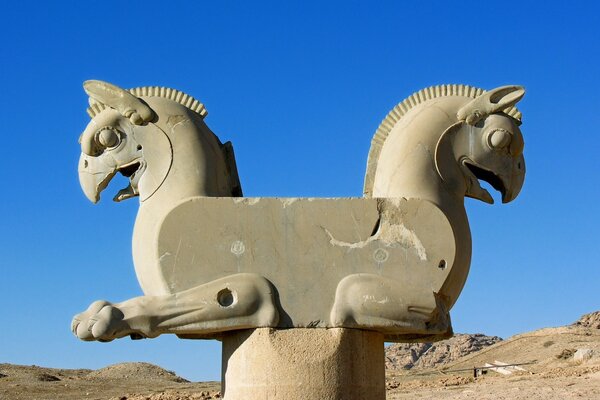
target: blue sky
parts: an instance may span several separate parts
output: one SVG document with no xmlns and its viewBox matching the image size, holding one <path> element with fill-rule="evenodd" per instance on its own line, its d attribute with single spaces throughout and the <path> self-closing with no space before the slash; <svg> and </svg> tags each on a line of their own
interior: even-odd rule
<svg viewBox="0 0 600 400">
<path fill-rule="evenodd" d="M 184 341 L 169 337 L 140 341 L 120 340 L 108 344 L 79 342 L 69 331 L 70 319 L 96 299 L 119 301 L 141 294 L 132 266 L 130 241 L 138 200 L 112 204 L 108 195 L 95 207 L 84 198 L 77 181 L 78 137 L 89 120 L 85 112 L 87 99 L 80 84 L 87 79 L 103 79 L 123 87 L 161 85 L 183 90 L 204 102 L 209 112 L 206 122 L 223 141 L 233 141 L 245 196 L 360 196 L 370 140 L 381 119 L 396 104 L 415 91 L 434 84 L 463 83 L 488 89 L 507 84 L 523 84 L 528 92 L 519 106 L 524 115 L 525 154 L 528 171 L 523 191 L 514 203 L 490 205 L 467 200 L 474 242 L 471 274 L 452 315 L 456 332 L 481 332 L 505 337 L 528 330 L 571 323 L 583 313 L 600 309 L 600 233 L 600 164 L 598 130 L 600 123 L 600 10 L 596 2 L 574 2 L 567 7 L 558 2 L 487 3 L 478 1 L 446 2 L 249 2 L 21 2 L 2 3 L 0 33 L 0 130 L 4 151 L 0 159 L 0 224 L 0 362 L 63 367 L 99 367 L 120 361 L 150 361 L 193 379 L 220 379 L 220 347 L 217 341 Z M 124 183 L 112 182 L 111 195 Z"/>
</svg>

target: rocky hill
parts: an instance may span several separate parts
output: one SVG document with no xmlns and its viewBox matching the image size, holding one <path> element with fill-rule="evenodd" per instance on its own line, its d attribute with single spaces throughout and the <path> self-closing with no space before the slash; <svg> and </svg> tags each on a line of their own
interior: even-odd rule
<svg viewBox="0 0 600 400">
<path fill-rule="evenodd" d="M 501 337 L 493 336 L 488 336 L 481 334 L 457 334 L 449 339 L 433 343 L 416 343 L 412 344 L 398 343 L 391 345 L 385 348 L 386 366 L 386 370 L 403 370 L 433 368 L 439 367 L 459 359 L 460 358 L 502 341 Z"/>
<path fill-rule="evenodd" d="M 80 369 L 67 369 L 47 368 L 36 366 L 26 366 L 0 363 L 0 400 L 48 400 L 52 399 L 71 400 L 91 399 L 98 400 L 206 400 L 220 398 L 220 382 L 202 382 L 192 383 L 161 367 L 143 362 L 129 362 L 107 366 L 98 370 Z"/>
<path fill-rule="evenodd" d="M 600 329 L 598 325 L 599 311 L 583 316 L 573 324 L 561 327 L 547 328 L 520 334 L 473 351 L 453 361 L 449 360 L 456 347 L 462 348 L 467 346 L 457 344 L 445 346 L 444 342 L 435 343 L 427 350 L 422 350 L 426 345 L 396 345 L 387 351 L 392 357 L 387 360 L 386 383 L 388 400 L 408 400 L 418 397 L 433 400 L 493 400 L 500 399 L 523 400 L 555 400 L 600 399 Z M 427 360 L 433 346 L 445 347 L 447 351 L 435 367 L 416 367 Z M 506 375 L 506 371 L 480 370 L 483 375 L 474 376 L 474 369 L 500 363 L 518 364 L 520 369 L 512 369 L 510 374 Z M 403 369 L 401 365 L 412 365 L 411 369 Z M 467 341 L 473 336 L 484 335 L 464 335 Z M 461 341 L 460 336 L 449 340 Z M 396 367 L 389 367 L 395 361 Z M 405 351 L 399 351 L 403 346 Z"/>
<path fill-rule="evenodd" d="M 94 371 L 89 372 L 86 376 L 87 379 L 139 379 L 146 380 L 169 381 L 180 383 L 187 383 L 190 382 L 178 376 L 173 372 L 152 364 L 143 362 L 128 362 L 108 366 Z"/>
<path fill-rule="evenodd" d="M 481 334 L 457 334 L 449 339 L 433 343 L 417 343 L 411 344 L 399 343 L 388 346 L 385 351 L 386 361 L 386 367 L 387 371 L 419 370 L 442 367 L 502 341 L 502 338 L 495 336 L 488 336 Z M 575 328 L 600 329 L 600 310 L 582 316 L 570 326 Z M 534 336 L 571 333 L 567 326 L 563 328 L 551 328 L 540 330 L 538 335 L 524 334 L 528 336 Z M 577 349 L 567 347 L 562 357 L 567 358 L 571 357 Z M 544 341 L 545 348 L 552 346 L 549 341 Z M 519 338 L 523 335 L 518 335 L 513 338 Z M 509 348 L 504 346 L 499 348 Z M 556 353 L 557 357 L 561 355 Z"/>
<path fill-rule="evenodd" d="M 600 329 L 600 311 L 596 311 L 588 314 L 583 315 L 580 319 L 576 321 L 573 325 L 576 326 L 585 328 Z"/>
</svg>

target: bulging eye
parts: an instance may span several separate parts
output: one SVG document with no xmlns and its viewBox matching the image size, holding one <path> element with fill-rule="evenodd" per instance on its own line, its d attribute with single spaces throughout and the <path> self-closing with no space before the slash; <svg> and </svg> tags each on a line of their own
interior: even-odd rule
<svg viewBox="0 0 600 400">
<path fill-rule="evenodd" d="M 492 131 L 488 134 L 487 141 L 489 146 L 493 149 L 504 149 L 510 144 L 512 137 L 511 133 L 503 129 L 497 129 Z"/>
<path fill-rule="evenodd" d="M 103 128 L 97 133 L 96 140 L 101 147 L 108 148 L 113 148 L 117 146 L 120 142 L 120 136 L 117 131 L 111 128 Z"/>
</svg>

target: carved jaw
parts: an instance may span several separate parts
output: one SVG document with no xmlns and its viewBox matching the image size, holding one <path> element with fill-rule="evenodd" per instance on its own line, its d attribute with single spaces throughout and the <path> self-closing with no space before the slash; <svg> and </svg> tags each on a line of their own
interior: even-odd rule
<svg viewBox="0 0 600 400">
<path fill-rule="evenodd" d="M 146 169 L 146 162 L 142 159 L 138 159 L 140 160 L 135 160 L 130 163 L 120 167 L 116 170 L 124 176 L 129 178 L 129 184 L 126 188 L 121 189 L 113 199 L 114 201 L 119 202 L 139 195 L 138 185 L 140 181 L 142 176 Z"/>
<path fill-rule="evenodd" d="M 483 201 L 493 205 L 494 201 L 488 190 L 482 188 L 479 180 L 482 180 L 490 184 L 493 188 L 501 193 L 503 203 L 507 203 L 515 199 L 521 190 L 524 180 L 524 159 L 522 155 L 516 163 L 523 172 L 515 174 L 498 174 L 484 166 L 480 165 L 467 157 L 463 157 L 459 162 L 459 164 L 467 183 L 466 196 Z"/>
<path fill-rule="evenodd" d="M 130 162 L 123 165 L 113 165 L 107 164 L 105 160 L 89 156 L 82 152 L 79 164 L 79 178 L 81 187 L 85 195 L 91 202 L 96 203 L 100 200 L 100 193 L 105 189 L 116 174 L 120 173 L 124 176 L 129 178 L 129 185 L 121 190 L 114 196 L 113 200 L 119 202 L 139 195 L 138 183 L 146 168 L 146 162 L 142 159 L 135 159 Z"/>
<path fill-rule="evenodd" d="M 495 179 L 496 177 L 492 172 L 477 166 L 467 157 L 465 157 L 459 161 L 459 166 L 466 179 L 467 186 L 465 195 L 472 198 L 478 199 L 489 204 L 493 204 L 494 201 L 489 191 L 481 187 L 479 180 L 479 178 L 491 184 L 496 190 L 501 191 L 504 189 L 499 179 Z"/>
</svg>

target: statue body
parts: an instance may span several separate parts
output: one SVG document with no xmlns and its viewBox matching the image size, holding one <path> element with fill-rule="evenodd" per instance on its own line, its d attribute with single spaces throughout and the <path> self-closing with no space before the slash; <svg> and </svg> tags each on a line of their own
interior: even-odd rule
<svg viewBox="0 0 600 400">
<path fill-rule="evenodd" d="M 522 185 L 524 176 L 523 141 L 519 128 L 521 116 L 513 106 L 523 95 L 522 87 L 502 87 L 489 92 L 462 85 L 447 85 L 424 89 L 394 108 L 380 126 L 372 142 L 365 182 L 365 198 L 337 199 L 242 198 L 231 144 L 222 144 L 204 123 L 205 109 L 200 103 L 183 93 L 163 88 L 140 88 L 127 91 L 103 82 L 89 81 L 84 85 L 91 98 L 91 121 L 81 137 L 82 153 L 79 169 L 82 188 L 93 203 L 117 171 L 130 178 L 130 185 L 117 194 L 115 201 L 140 196 L 140 207 L 134 230 L 133 253 L 137 276 L 145 295 L 119 303 L 97 302 L 73 319 L 73 332 L 82 340 L 110 340 L 124 336 L 151 337 L 170 332 L 186 338 L 217 338 L 227 331 L 262 327 L 285 328 L 355 328 L 381 332 L 388 341 L 432 340 L 452 335 L 449 312 L 463 288 L 470 264 L 471 238 L 464 203 L 464 196 L 493 201 L 477 180 L 484 179 L 501 192 L 505 202 L 515 199 Z"/>
</svg>

